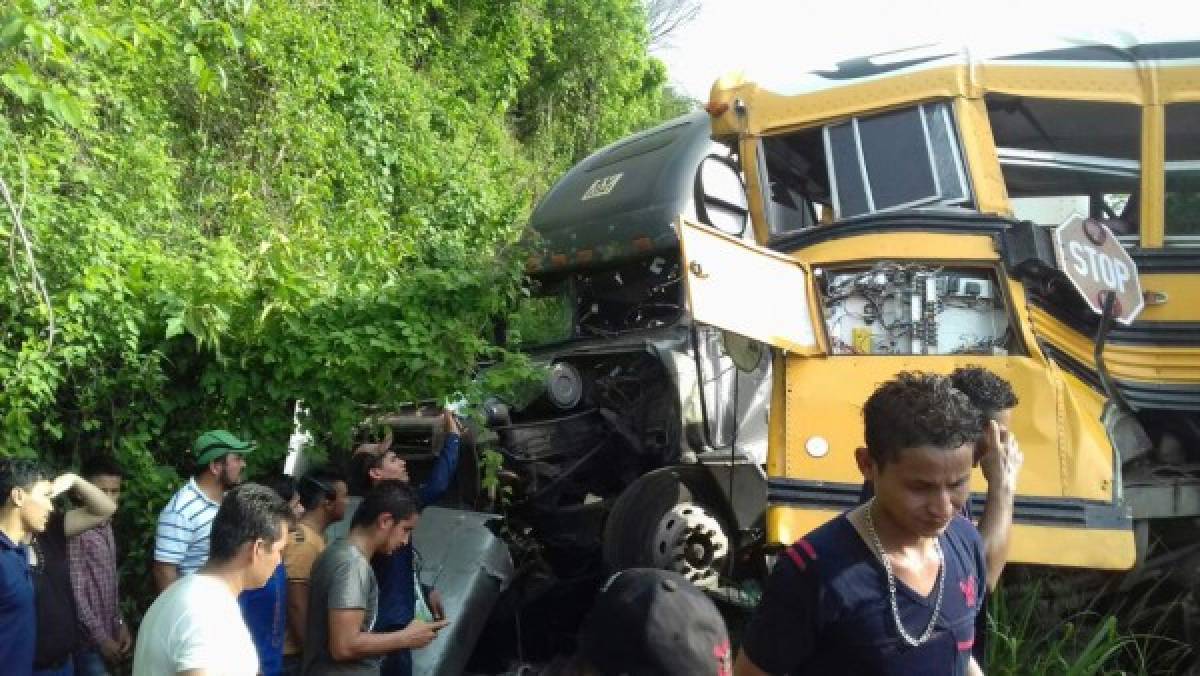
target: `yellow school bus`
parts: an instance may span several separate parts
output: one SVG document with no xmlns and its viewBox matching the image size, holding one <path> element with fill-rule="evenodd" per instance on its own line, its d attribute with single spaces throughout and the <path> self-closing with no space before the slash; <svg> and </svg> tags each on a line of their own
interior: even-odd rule
<svg viewBox="0 0 1200 676">
<path fill-rule="evenodd" d="M 1016 500 L 1011 561 L 1117 571 L 1156 563 L 1156 542 L 1173 551 L 1196 544 L 1195 518 L 1200 516 L 1200 41 L 1148 43 L 1066 43 L 1003 53 L 932 47 L 856 60 L 769 89 L 735 74 L 716 81 L 707 104 L 714 138 L 735 154 L 745 179 L 751 238 L 683 220 L 679 223 L 689 307 L 694 319 L 774 346 L 767 464 L 766 540 L 769 546 L 789 543 L 858 501 L 861 480 L 852 453 L 862 443 L 861 404 L 877 384 L 906 369 L 945 372 L 971 363 L 985 366 L 1012 382 L 1021 401 L 1013 423 L 1026 459 Z M 1106 225 L 1137 263 L 1146 306 L 1134 322 L 1108 329 L 1097 347 L 1099 321 L 1067 283 L 1052 249 L 1051 229 L 1076 213 Z M 973 508 L 979 510 L 985 483 L 975 476 Z"/>
</svg>

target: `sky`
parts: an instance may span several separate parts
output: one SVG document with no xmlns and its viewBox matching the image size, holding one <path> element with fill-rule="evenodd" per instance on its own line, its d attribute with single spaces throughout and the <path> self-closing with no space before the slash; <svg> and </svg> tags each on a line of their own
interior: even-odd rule
<svg viewBox="0 0 1200 676">
<path fill-rule="evenodd" d="M 1191 30 L 1191 40 L 1200 39 L 1200 3 L 1195 0 L 1009 0 L 990 2 L 975 0 L 919 0 L 897 1 L 873 0 L 701 0 L 701 15 L 671 36 L 668 44 L 653 51 L 666 64 L 673 86 L 700 102 L 706 101 L 712 83 L 723 73 L 740 70 L 759 83 L 786 82 L 789 75 L 827 67 L 847 58 L 937 42 L 959 45 L 1006 36 L 1027 37 L 1033 33 L 1082 37 L 1103 36 L 1117 31 L 1144 36 Z"/>
</svg>

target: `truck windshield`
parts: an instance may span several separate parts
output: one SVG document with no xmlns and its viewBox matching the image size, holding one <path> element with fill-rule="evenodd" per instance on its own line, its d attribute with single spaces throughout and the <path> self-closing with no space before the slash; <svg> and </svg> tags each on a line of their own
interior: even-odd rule
<svg viewBox="0 0 1200 676">
<path fill-rule="evenodd" d="M 576 339 L 614 336 L 628 331 L 654 328 L 676 322 L 682 310 L 682 303 L 678 252 L 664 252 L 603 269 L 580 271 L 555 281 L 535 280 L 533 292 L 520 303 L 516 312 L 510 315 L 508 325 L 510 339 L 516 346 L 527 348 Z"/>
<path fill-rule="evenodd" d="M 573 336 L 574 313 L 569 280 L 546 281 L 534 279 L 530 291 L 530 295 L 522 298 L 515 311 L 508 318 L 508 335 L 510 343 L 516 348 L 526 348 L 566 341 Z"/>
</svg>

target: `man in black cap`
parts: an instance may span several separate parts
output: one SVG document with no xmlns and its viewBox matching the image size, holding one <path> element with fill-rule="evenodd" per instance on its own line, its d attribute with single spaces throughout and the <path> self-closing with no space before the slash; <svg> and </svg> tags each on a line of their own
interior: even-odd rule
<svg viewBox="0 0 1200 676">
<path fill-rule="evenodd" d="M 680 574 L 659 569 L 639 568 L 619 572 L 607 582 L 582 626 L 575 663 L 566 670 L 581 674 L 644 676 L 729 676 L 732 672 L 732 656 L 728 634 L 724 622 L 712 601 Z"/>
<path fill-rule="evenodd" d="M 224 494 L 231 488 L 239 484 L 245 464 L 243 457 L 255 448 L 255 442 L 241 440 L 225 430 L 212 430 L 201 434 L 193 444 L 196 470 L 194 475 L 169 501 L 160 514 L 156 532 L 154 554 L 153 575 L 158 591 L 164 590 L 179 577 L 196 572 L 208 559 L 210 530 Z"/>
</svg>

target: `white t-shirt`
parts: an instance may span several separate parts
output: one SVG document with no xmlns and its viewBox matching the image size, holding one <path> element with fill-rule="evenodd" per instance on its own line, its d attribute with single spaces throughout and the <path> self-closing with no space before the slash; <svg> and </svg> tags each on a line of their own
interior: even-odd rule
<svg viewBox="0 0 1200 676">
<path fill-rule="evenodd" d="M 202 669 L 210 676 L 255 676 L 259 669 L 257 654 L 250 634 L 243 620 L 236 598 L 222 581 L 204 574 L 196 574 L 181 578 L 165 590 L 153 603 L 143 619 L 137 637 L 133 669 L 134 676 L 166 676 L 193 669 Z"/>
</svg>

